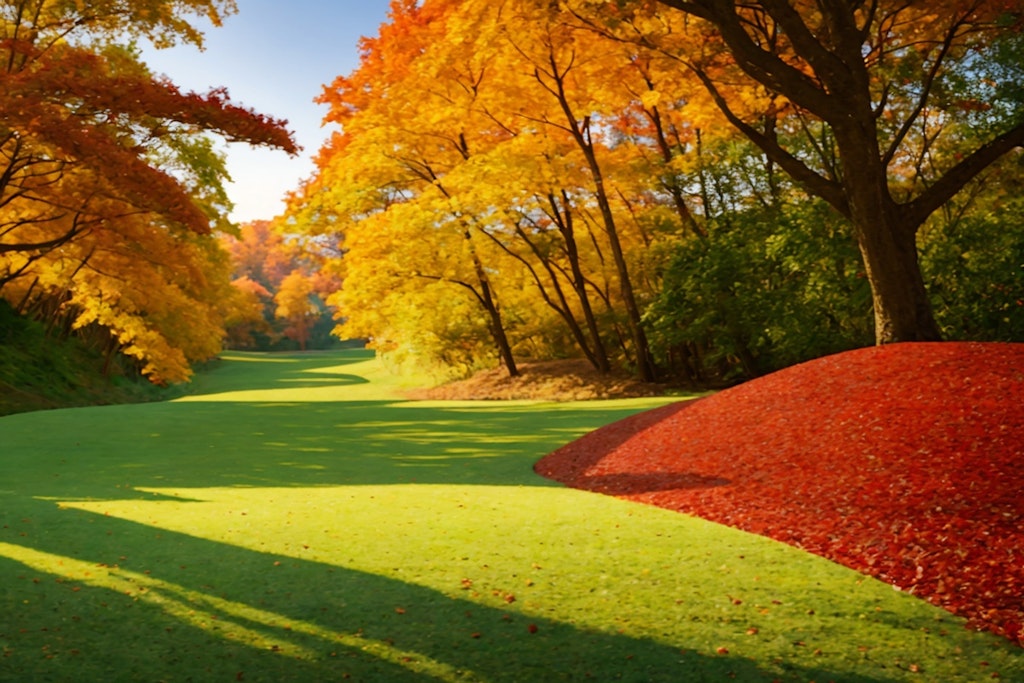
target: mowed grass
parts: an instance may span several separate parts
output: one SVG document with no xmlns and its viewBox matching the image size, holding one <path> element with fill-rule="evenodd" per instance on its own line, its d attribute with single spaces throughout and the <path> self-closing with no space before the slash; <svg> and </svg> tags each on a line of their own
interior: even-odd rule
<svg viewBox="0 0 1024 683">
<path fill-rule="evenodd" d="M 292 355 L 228 354 L 224 363 L 198 379 L 195 394 L 167 403 L 52 411 L 0 417 L 0 680 L 7 681 L 723 681 L 937 681 L 1024 680 L 1023 651 L 1001 639 L 968 631 L 949 614 L 859 574 L 776 542 L 668 511 L 561 487 L 532 473 L 536 459 L 591 429 L 669 400 L 651 399 L 554 404 L 519 402 L 410 402 L 396 392 L 402 385 L 364 351 Z"/>
</svg>

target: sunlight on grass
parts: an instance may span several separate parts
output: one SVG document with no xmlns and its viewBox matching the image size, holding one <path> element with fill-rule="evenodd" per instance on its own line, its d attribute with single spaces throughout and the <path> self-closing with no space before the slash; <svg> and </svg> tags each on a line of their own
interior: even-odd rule
<svg viewBox="0 0 1024 683">
<path fill-rule="evenodd" d="M 381 576 L 531 620 L 551 620 L 575 627 L 713 652 L 722 647 L 737 656 L 759 660 L 772 655 L 784 643 L 789 665 L 853 671 L 869 662 L 967 661 L 962 647 L 973 637 L 964 632 L 954 639 L 930 635 L 931 630 L 963 628 L 954 618 L 876 581 L 773 541 L 670 512 L 567 489 L 493 486 L 391 485 L 292 489 L 271 488 L 145 489 L 160 499 L 65 503 L 68 507 L 119 518 L 283 558 L 291 558 Z M 323 599 L 345 598 L 323 584 Z M 414 612 L 416 603 L 406 603 L 395 608 Z M 261 570 L 274 571 L 269 559 Z"/>
<path fill-rule="evenodd" d="M 794 548 L 676 513 L 562 487 L 531 471 L 538 458 L 599 425 L 678 399 L 664 398 L 562 403 L 403 401 L 403 383 L 362 352 L 272 357 L 235 353 L 198 379 L 194 395 L 173 402 L 21 414 L 0 419 L 0 680 L 132 681 L 170 679 L 271 681 L 352 680 L 422 681 L 691 680 L 886 682 L 931 680 L 964 683 L 999 672 L 1004 680 L 1024 679 L 1022 652 L 995 637 L 968 632 L 954 617 L 889 587 Z"/>
<path fill-rule="evenodd" d="M 420 653 L 403 651 L 386 642 L 369 639 L 360 634 L 333 632 L 317 625 L 211 595 L 115 566 L 99 566 L 67 557 L 0 542 L 0 556 L 7 557 L 35 570 L 60 576 L 64 580 L 107 589 L 129 596 L 134 600 L 152 604 L 174 618 L 222 638 L 247 643 L 253 647 L 278 653 L 283 656 L 314 661 L 319 658 L 319 653 L 294 643 L 293 634 L 302 634 L 326 641 L 326 647 L 343 645 L 354 648 L 389 662 L 442 681 L 464 680 L 465 672 L 457 672 L 453 667 L 434 661 Z"/>
</svg>

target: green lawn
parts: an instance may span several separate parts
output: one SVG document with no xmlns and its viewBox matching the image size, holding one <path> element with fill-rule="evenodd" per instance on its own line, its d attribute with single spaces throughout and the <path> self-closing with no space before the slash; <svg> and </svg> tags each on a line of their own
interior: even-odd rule
<svg viewBox="0 0 1024 683">
<path fill-rule="evenodd" d="M 0 681 L 615 681 L 939 681 L 1024 680 L 1024 651 L 993 636 L 970 632 L 946 613 L 852 571 L 769 540 L 678 514 L 560 487 L 531 472 L 537 458 L 589 430 L 669 399 L 650 399 L 554 404 L 519 402 L 410 402 L 398 398 L 399 383 L 363 350 L 295 355 L 227 354 L 225 362 L 197 379 L 195 393 L 172 402 L 27 413 L 0 418 Z"/>
</svg>

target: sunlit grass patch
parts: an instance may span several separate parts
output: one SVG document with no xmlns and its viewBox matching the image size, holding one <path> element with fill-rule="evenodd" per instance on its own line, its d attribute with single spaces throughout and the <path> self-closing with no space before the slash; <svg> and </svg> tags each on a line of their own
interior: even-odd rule
<svg viewBox="0 0 1024 683">
<path fill-rule="evenodd" d="M 0 420 L 0 680 L 246 680 L 433 680 L 516 681 L 531 680 L 744 681 L 973 681 L 997 671 L 1008 681 L 1021 672 L 1021 653 L 995 638 L 969 632 L 945 613 L 861 575 L 778 543 L 678 514 L 553 485 L 530 469 L 539 456 L 596 426 L 660 403 L 646 399 L 575 404 L 403 402 L 383 389 L 380 400 L 199 400 L 16 416 Z M 206 379 L 205 395 L 258 391 L 305 373 L 321 378 L 317 363 L 300 356 L 295 362 L 225 363 Z M 321 367 L 351 370 L 367 361 L 323 354 Z M 238 368 L 259 368 L 252 378 Z"/>
</svg>

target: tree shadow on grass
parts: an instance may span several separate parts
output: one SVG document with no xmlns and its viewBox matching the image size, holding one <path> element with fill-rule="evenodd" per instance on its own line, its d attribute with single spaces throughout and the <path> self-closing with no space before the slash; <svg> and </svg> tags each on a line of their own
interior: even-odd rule
<svg viewBox="0 0 1024 683">
<path fill-rule="evenodd" d="M 284 387 L 295 388 L 310 388 L 329 384 L 363 384 L 369 382 L 365 377 L 343 372 L 344 367 L 372 360 L 375 356 L 374 351 L 363 349 L 349 349 L 338 351 L 283 353 L 237 352 L 230 351 L 222 353 L 222 359 L 211 362 L 207 368 L 196 376 L 188 392 L 191 397 L 233 391 L 265 390 Z"/>
<path fill-rule="evenodd" d="M 134 681 L 139 680 L 370 681 L 468 680 L 507 681 L 536 680 L 715 681 L 719 680 L 770 681 L 778 676 L 742 658 L 698 654 L 654 641 L 575 627 L 571 624 L 489 606 L 429 588 L 338 566 L 253 551 L 115 518 L 74 510 L 59 510 L 51 503 L 21 500 L 18 509 L 38 526 L 26 532 L 0 534 L 0 649 L 0 680 Z M 876 683 L 883 679 L 832 675 L 825 671 L 794 669 L 797 680 L 841 680 L 850 683 Z M 59 521 L 81 530 L 73 546 L 49 541 L 46 527 Z"/>
<path fill-rule="evenodd" d="M 280 401 L 201 400 L 20 415 L 0 421 L 0 680 L 239 680 L 355 680 L 600 680 L 673 681 L 730 680 L 762 681 L 776 678 L 753 662 L 731 655 L 715 656 L 707 642 L 663 642 L 592 629 L 519 611 L 520 603 L 496 607 L 455 587 L 449 592 L 348 567 L 252 550 L 161 528 L 146 516 L 130 521 L 73 508 L 58 510 L 57 502 L 172 498 L 173 489 L 311 487 L 405 484 L 556 486 L 530 471 L 535 459 L 593 428 L 636 413 L 636 404 L 606 403 L 541 407 L 515 404 L 429 404 L 380 401 Z M 212 393 L 294 385 L 322 386 L 331 374 L 343 388 L 352 384 L 335 354 L 315 357 L 273 357 L 256 373 L 229 364 L 209 389 Z M 788 680 L 882 681 L 793 665 Z"/>
<path fill-rule="evenodd" d="M 544 410 L 517 410 L 497 404 L 446 405 L 366 401 L 299 403 L 228 402 L 224 401 L 153 404 L 64 411 L 55 430 L 52 414 L 24 414 L 3 423 L 6 454 L 0 461 L 0 490 L 14 486 L 18 492 L 63 499 L 124 498 L 137 488 L 252 486 L 321 486 L 403 484 L 413 483 L 557 486 L 531 471 L 535 459 L 598 425 L 633 413 L 629 408 L 562 407 Z"/>
</svg>

